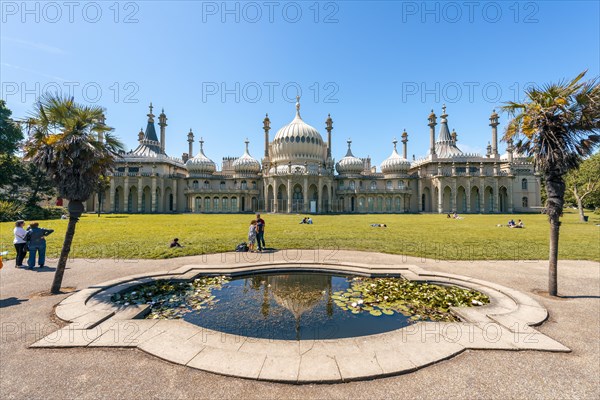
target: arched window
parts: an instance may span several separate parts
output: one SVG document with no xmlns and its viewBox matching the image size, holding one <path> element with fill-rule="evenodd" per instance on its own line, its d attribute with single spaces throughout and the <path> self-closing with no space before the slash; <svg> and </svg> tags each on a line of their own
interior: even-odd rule
<svg viewBox="0 0 600 400">
<path fill-rule="evenodd" d="M 241 180 L 241 188 L 242 190 L 246 190 L 247 188 L 247 181 L 243 180 L 242 182 Z"/>
<path fill-rule="evenodd" d="M 339 188 L 342 189 L 343 189 L 344 185 L 344 181 L 342 180 L 340 180 L 339 183 Z"/>
<path fill-rule="evenodd" d="M 522 207 L 527 208 L 528 206 L 528 197 L 524 196 L 522 199 Z"/>
<path fill-rule="evenodd" d="M 223 190 L 226 188 L 226 184 L 225 181 L 221 181 L 220 184 L 220 189 Z"/>
<path fill-rule="evenodd" d="M 386 189 L 388 190 L 392 190 L 393 188 L 393 186 L 392 181 L 386 181 Z"/>
<path fill-rule="evenodd" d="M 403 189 L 405 185 L 404 186 L 404 181 L 400 180 L 398 182 L 398 187 L 399 189 Z"/>
<path fill-rule="evenodd" d="M 231 200 L 231 211 L 235 211 L 234 212 L 238 211 L 238 208 L 237 197 L 232 197 Z"/>
<path fill-rule="evenodd" d="M 210 189 L 210 182 L 207 180 L 205 180 L 204 183 L 204 189 Z"/>
<path fill-rule="evenodd" d="M 522 179 L 521 184 L 522 182 L 522 190 L 527 190 L 528 188 L 528 183 L 527 179 L 523 178 L 525 179 Z"/>
<path fill-rule="evenodd" d="M 223 197 L 222 200 L 222 211 L 226 212 L 229 211 L 228 204 L 228 199 L 227 197 Z"/>
<path fill-rule="evenodd" d="M 219 210 L 219 199 L 218 197 L 214 197 L 213 200 L 213 211 L 216 212 Z"/>
<path fill-rule="evenodd" d="M 377 185 L 376 181 L 372 181 L 370 184 L 370 188 L 371 190 L 375 190 L 377 189 Z"/>
<path fill-rule="evenodd" d="M 199 187 L 199 182 L 196 180 L 194 180 L 193 183 L 193 189 L 198 189 Z"/>
<path fill-rule="evenodd" d="M 208 197 L 207 196 L 204 200 L 204 209 L 207 213 L 210 209 L 211 203 L 211 199 Z"/>
<path fill-rule="evenodd" d="M 349 188 L 352 190 L 356 189 L 355 188 L 355 180 L 354 182 L 353 180 L 349 182 Z"/>
<path fill-rule="evenodd" d="M 252 184 L 252 188 L 255 189 L 257 188 L 257 183 L 256 181 L 252 181 L 251 184 Z"/>
</svg>

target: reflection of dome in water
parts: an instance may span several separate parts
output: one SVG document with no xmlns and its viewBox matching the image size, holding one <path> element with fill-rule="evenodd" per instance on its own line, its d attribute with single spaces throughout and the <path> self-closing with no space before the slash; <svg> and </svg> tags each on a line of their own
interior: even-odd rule
<svg viewBox="0 0 600 400">
<path fill-rule="evenodd" d="M 307 274 L 305 275 L 280 275 L 268 278 L 268 281 L 271 285 L 271 290 L 274 298 L 277 303 L 291 312 L 297 321 L 302 314 L 311 309 L 323 299 L 323 291 L 327 290 L 330 285 L 331 277 L 325 275 Z"/>
</svg>

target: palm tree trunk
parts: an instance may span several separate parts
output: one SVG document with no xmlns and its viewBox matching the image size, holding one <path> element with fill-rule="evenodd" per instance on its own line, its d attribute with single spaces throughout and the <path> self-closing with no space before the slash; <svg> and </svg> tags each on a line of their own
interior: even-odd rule
<svg viewBox="0 0 600 400">
<path fill-rule="evenodd" d="M 558 258 L 559 238 L 560 220 L 563 210 L 565 188 L 565 184 L 561 172 L 554 170 L 549 172 L 546 178 L 546 188 L 548 197 L 547 202 L 547 210 L 550 226 L 549 251 L 549 287 L 548 291 L 551 296 L 557 296 L 557 270 Z"/>
<path fill-rule="evenodd" d="M 70 216 L 69 217 L 69 221 L 59 260 L 52 285 L 51 290 L 51 294 L 59 294 L 68 257 L 70 252 L 71 246 L 75 232 L 76 225 L 82 213 L 83 205 L 81 201 L 70 201 L 68 207 Z"/>
</svg>

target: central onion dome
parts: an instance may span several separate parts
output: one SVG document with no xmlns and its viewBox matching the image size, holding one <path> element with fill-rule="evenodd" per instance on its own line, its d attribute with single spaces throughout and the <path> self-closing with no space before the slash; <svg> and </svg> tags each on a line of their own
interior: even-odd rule
<svg viewBox="0 0 600 400">
<path fill-rule="evenodd" d="M 245 145 L 246 145 L 245 152 L 243 155 L 233 162 L 233 167 L 236 173 L 245 174 L 257 174 L 261 169 L 259 161 L 253 158 L 249 153 L 248 146 L 249 142 L 246 138 Z"/>
<path fill-rule="evenodd" d="M 296 116 L 290 123 L 282 127 L 276 134 L 272 143 L 272 162 L 281 163 L 289 162 L 301 164 L 305 162 L 325 162 L 326 154 L 326 147 L 321 136 L 317 130 L 313 127 L 304 122 L 300 116 L 300 109 L 299 96 L 297 96 L 296 111 Z"/>
<path fill-rule="evenodd" d="M 363 161 L 359 158 L 355 157 L 352 153 L 351 149 L 351 145 L 352 141 L 350 139 L 347 141 L 348 145 L 348 149 L 346 154 L 336 165 L 336 169 L 338 173 L 343 175 L 354 174 L 359 174 L 363 171 L 364 167 Z"/>
<path fill-rule="evenodd" d="M 383 161 L 380 167 L 383 174 L 406 174 L 410 166 L 410 162 L 398 154 L 396 147 L 397 143 L 396 138 L 393 141 L 394 148 L 392 153 L 387 159 Z"/>
<path fill-rule="evenodd" d="M 200 144 L 200 150 L 198 154 L 194 157 L 188 160 L 185 165 L 189 172 L 193 174 L 206 175 L 212 174 L 216 171 L 216 167 L 215 163 L 204 154 L 203 149 L 203 140 L 201 137 Z"/>
</svg>

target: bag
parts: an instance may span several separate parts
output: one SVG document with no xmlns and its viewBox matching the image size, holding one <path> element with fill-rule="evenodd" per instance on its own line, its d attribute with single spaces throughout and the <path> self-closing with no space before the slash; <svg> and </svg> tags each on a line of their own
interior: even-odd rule
<svg viewBox="0 0 600 400">
<path fill-rule="evenodd" d="M 241 242 L 243 243 L 238 244 L 235 249 L 236 252 L 248 252 L 249 250 L 249 248 L 246 242 Z"/>
</svg>

